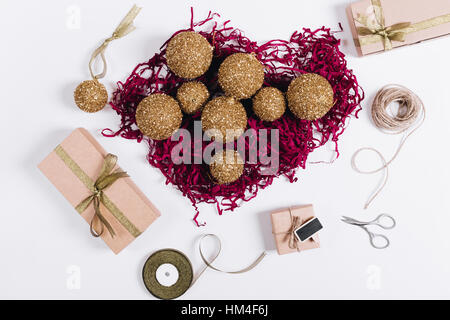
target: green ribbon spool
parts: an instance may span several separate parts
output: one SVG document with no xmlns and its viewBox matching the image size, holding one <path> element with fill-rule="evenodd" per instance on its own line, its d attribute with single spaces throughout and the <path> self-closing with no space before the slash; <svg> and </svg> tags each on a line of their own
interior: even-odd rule
<svg viewBox="0 0 450 320">
<path fill-rule="evenodd" d="M 180 251 L 173 249 L 164 249 L 155 252 L 146 261 L 143 268 L 143 280 L 146 287 L 152 295 L 160 299 L 174 299 L 185 293 L 190 287 L 193 281 L 193 269 L 190 260 Z M 164 264 L 170 264 L 176 267 L 179 275 L 177 282 L 170 286 L 165 286 L 159 283 L 156 277 L 156 273 L 159 267 Z"/>
</svg>

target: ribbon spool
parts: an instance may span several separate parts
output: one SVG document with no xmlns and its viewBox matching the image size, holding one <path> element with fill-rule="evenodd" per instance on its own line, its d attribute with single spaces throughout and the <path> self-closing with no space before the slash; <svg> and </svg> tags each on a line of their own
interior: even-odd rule
<svg viewBox="0 0 450 320">
<path fill-rule="evenodd" d="M 213 234 L 205 234 L 200 238 L 199 247 L 199 251 L 201 258 L 206 265 L 198 274 L 195 278 L 191 262 L 185 254 L 175 249 L 164 249 L 154 252 L 147 260 L 144 265 L 142 274 L 144 283 L 149 292 L 154 296 L 160 299 L 174 299 L 179 297 L 185 293 L 200 277 L 208 267 L 219 272 L 231 274 L 238 274 L 247 272 L 251 270 L 259 264 L 268 253 L 264 252 L 252 263 L 248 267 L 234 271 L 225 271 L 211 265 L 220 254 L 222 245 L 219 237 Z M 217 242 L 219 248 L 215 256 L 209 262 L 206 258 L 202 248 L 203 240 L 209 237 L 214 238 Z"/>
<path fill-rule="evenodd" d="M 107 69 L 106 59 L 104 53 L 110 42 L 125 36 L 134 30 L 133 21 L 141 9 L 135 5 L 134 5 L 115 30 L 111 37 L 107 38 L 92 54 L 89 63 L 89 69 L 92 79 L 84 81 L 77 86 L 74 93 L 74 99 L 77 106 L 83 111 L 91 113 L 102 110 L 108 101 L 108 94 L 105 86 L 98 81 L 106 75 Z M 93 71 L 92 64 L 99 55 L 103 65 L 103 69 L 101 73 L 95 75 Z"/>
<path fill-rule="evenodd" d="M 180 251 L 173 249 L 165 249 L 154 252 L 147 260 L 143 269 L 143 276 L 144 284 L 151 294 L 160 299 L 174 299 L 185 293 L 190 287 L 193 281 L 193 270 L 192 265 L 188 258 Z M 163 276 L 167 277 L 169 281 L 173 278 L 174 272 L 169 272 L 167 266 L 167 265 L 175 267 L 177 279 L 172 285 L 166 285 L 157 272 L 163 271 Z"/>
</svg>

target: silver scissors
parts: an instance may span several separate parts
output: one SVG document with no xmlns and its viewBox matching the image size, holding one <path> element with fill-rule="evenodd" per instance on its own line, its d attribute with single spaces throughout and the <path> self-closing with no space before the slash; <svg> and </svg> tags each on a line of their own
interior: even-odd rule
<svg viewBox="0 0 450 320">
<path fill-rule="evenodd" d="M 366 222 L 359 221 L 350 217 L 342 216 L 342 221 L 349 224 L 353 225 L 358 226 L 367 232 L 369 236 L 370 242 L 373 247 L 379 249 L 383 249 L 388 247 L 390 243 L 389 239 L 384 235 L 370 232 L 367 226 L 372 225 L 378 226 L 382 228 L 387 230 L 392 229 L 396 226 L 396 220 L 391 216 L 385 213 L 381 214 L 372 221 Z M 378 246 L 375 241 L 373 241 L 377 238 L 383 239 L 384 244 Z M 381 222 L 382 219 L 391 221 L 391 223 L 387 225 Z"/>
</svg>

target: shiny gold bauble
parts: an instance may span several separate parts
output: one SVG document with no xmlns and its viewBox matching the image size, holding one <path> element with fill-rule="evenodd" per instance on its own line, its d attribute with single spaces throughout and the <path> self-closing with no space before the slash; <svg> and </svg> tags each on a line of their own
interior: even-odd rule
<svg viewBox="0 0 450 320">
<path fill-rule="evenodd" d="M 168 138 L 180 127 L 182 119 L 182 113 L 177 101 L 171 97 L 165 94 L 158 93 L 156 94 L 152 94 L 141 101 L 136 110 L 136 122 L 139 129 L 143 134 L 154 140 L 163 140 Z"/>
<path fill-rule="evenodd" d="M 261 120 L 266 121 L 274 121 L 280 118 L 284 114 L 286 107 L 285 99 L 284 95 L 281 91 L 276 88 L 272 87 L 263 87 L 253 98 L 253 105 L 252 107 L 254 112 Z"/>
<path fill-rule="evenodd" d="M 77 106 L 82 110 L 86 112 L 93 113 L 102 110 L 106 104 L 108 100 L 108 94 L 105 86 L 96 80 L 86 80 L 78 85 L 74 92 L 74 99 Z"/>
<path fill-rule="evenodd" d="M 199 111 L 203 106 L 209 98 L 209 94 L 208 90 L 205 85 L 201 82 L 195 81 L 186 82 L 179 87 L 177 91 L 177 100 L 179 101 L 182 111 L 188 114 L 193 114 Z"/>
<path fill-rule="evenodd" d="M 227 57 L 222 63 L 219 68 L 218 81 L 225 94 L 236 98 L 237 99 L 244 99 L 249 98 L 255 94 L 262 86 L 264 81 L 264 67 L 253 54 L 240 53 L 236 53 Z"/>
<path fill-rule="evenodd" d="M 206 39 L 206 38 L 198 33 L 191 31 L 185 31 L 174 36 L 168 43 L 166 51 L 167 65 L 178 77 L 189 79 L 193 79 L 203 75 L 208 70 L 212 60 L 213 52 L 213 48 Z"/>
<path fill-rule="evenodd" d="M 288 104 L 289 108 L 297 118 L 307 120 L 315 120 L 323 117 L 332 107 L 334 103 L 334 94 L 333 89 L 327 79 L 317 74 L 309 73 L 300 76 L 292 80 L 288 88 L 287 95 Z"/>
<path fill-rule="evenodd" d="M 244 168 L 243 161 L 239 153 L 233 150 L 226 150 L 218 153 L 212 158 L 210 166 L 210 172 L 212 177 L 217 184 L 225 184 L 234 182 L 241 177 Z"/>
<path fill-rule="evenodd" d="M 231 97 L 222 96 L 213 99 L 207 103 L 202 112 L 201 118 L 202 124 L 202 128 L 208 135 L 216 140 L 226 142 L 233 141 L 243 134 L 247 125 L 247 117 L 246 110 L 240 102 Z"/>
</svg>

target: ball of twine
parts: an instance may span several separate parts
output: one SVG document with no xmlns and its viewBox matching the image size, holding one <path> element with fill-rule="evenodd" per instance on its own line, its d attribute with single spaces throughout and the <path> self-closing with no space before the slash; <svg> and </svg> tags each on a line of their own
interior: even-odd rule
<svg viewBox="0 0 450 320">
<path fill-rule="evenodd" d="M 382 190 L 386 184 L 388 179 L 388 166 L 395 160 L 406 141 L 408 137 L 420 127 L 425 119 L 425 109 L 422 101 L 414 92 L 403 86 L 395 84 L 390 84 L 381 88 L 375 96 L 372 106 L 371 114 L 375 126 L 385 133 L 392 134 L 399 134 L 405 132 L 392 158 L 388 162 L 384 157 L 377 149 L 370 147 L 362 147 L 355 152 L 352 157 L 352 168 L 356 171 L 363 174 L 372 174 L 383 170 L 385 172 L 383 180 L 377 190 L 371 196 L 366 203 L 364 207 L 366 209 Z M 356 163 L 356 159 L 361 151 L 371 151 L 376 153 L 379 157 L 382 163 L 381 167 L 371 170 L 361 170 Z M 394 102 L 398 103 L 398 110 L 395 112 L 390 108 Z"/>
</svg>

